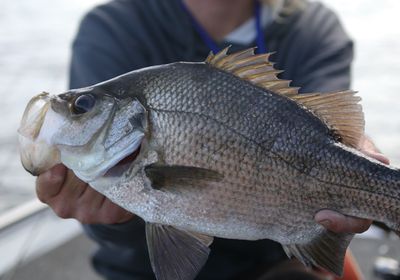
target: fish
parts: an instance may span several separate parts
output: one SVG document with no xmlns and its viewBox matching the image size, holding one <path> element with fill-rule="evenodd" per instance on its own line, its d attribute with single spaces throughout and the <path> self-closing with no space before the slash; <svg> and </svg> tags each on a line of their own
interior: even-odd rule
<svg viewBox="0 0 400 280">
<path fill-rule="evenodd" d="M 26 170 L 37 176 L 60 162 L 72 170 L 77 176 L 118 205 L 140 217 L 146 222 L 145 232 L 151 264 L 157 279 L 193 279 L 206 263 L 214 237 L 245 240 L 271 239 L 280 243 L 289 257 L 295 257 L 305 265 L 322 268 L 338 275 L 342 274 L 345 251 L 354 235 L 331 232 L 314 221 L 314 214 L 323 209 L 330 209 L 343 214 L 382 222 L 395 231 L 400 231 L 400 171 L 394 167 L 383 164 L 361 153 L 358 146 L 363 135 L 365 122 L 359 95 L 351 90 L 323 93 L 299 93 L 299 88 L 290 86 L 290 81 L 279 79 L 269 54 L 254 54 L 254 48 L 232 53 L 227 48 L 215 54 L 211 53 L 204 62 L 178 62 L 139 69 L 91 86 L 70 90 L 58 95 L 40 94 L 32 98 L 25 110 L 19 130 L 21 161 Z"/>
</svg>

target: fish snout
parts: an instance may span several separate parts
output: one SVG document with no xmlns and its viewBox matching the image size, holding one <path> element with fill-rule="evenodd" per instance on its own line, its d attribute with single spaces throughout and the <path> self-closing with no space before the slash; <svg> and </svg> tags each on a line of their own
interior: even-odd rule
<svg viewBox="0 0 400 280">
<path fill-rule="evenodd" d="M 41 93 L 31 99 L 24 112 L 18 132 L 19 148 L 21 160 L 24 169 L 33 175 L 36 176 L 51 168 L 53 166 L 60 163 L 60 152 L 56 147 L 47 143 L 46 139 L 41 139 L 40 134 L 46 115 L 50 106 L 49 97 L 47 93 Z"/>
</svg>

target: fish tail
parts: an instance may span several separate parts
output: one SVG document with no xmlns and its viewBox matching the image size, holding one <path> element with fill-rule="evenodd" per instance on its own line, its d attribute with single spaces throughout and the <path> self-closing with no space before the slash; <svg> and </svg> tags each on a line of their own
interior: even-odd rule
<svg viewBox="0 0 400 280">
<path fill-rule="evenodd" d="M 390 221 L 387 224 L 396 234 L 400 236 L 400 170 L 396 169 L 394 169 L 389 172 L 389 182 L 388 186 L 391 191 L 391 195 L 393 196 L 392 203 L 389 203 L 388 205 L 390 213 L 389 217 L 391 217 Z"/>
<path fill-rule="evenodd" d="M 395 232 L 400 232 L 400 170 L 394 167 L 383 164 L 372 158 L 367 157 L 352 149 L 344 148 L 341 152 L 343 157 L 341 162 L 345 165 L 335 169 L 335 174 L 336 180 L 340 181 L 341 188 L 337 188 L 335 192 L 340 192 L 335 199 L 334 204 L 337 203 L 341 205 L 338 210 L 344 214 L 373 220 L 384 224 Z"/>
<path fill-rule="evenodd" d="M 400 236 L 400 170 L 394 168 L 378 164 L 370 171 L 370 180 L 373 187 L 370 197 L 371 201 L 371 206 L 375 205 L 370 208 L 375 210 L 372 217 L 375 220 L 383 223 Z"/>
</svg>

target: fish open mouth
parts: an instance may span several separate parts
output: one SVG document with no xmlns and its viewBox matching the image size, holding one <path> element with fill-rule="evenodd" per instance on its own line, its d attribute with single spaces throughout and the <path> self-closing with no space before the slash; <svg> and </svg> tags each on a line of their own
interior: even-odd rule
<svg viewBox="0 0 400 280">
<path fill-rule="evenodd" d="M 128 170 L 132 163 L 136 160 L 140 153 L 141 149 L 141 145 L 139 145 L 137 149 L 122 159 L 116 164 L 107 171 L 103 176 L 106 177 L 113 177 L 122 175 L 124 172 Z"/>
<path fill-rule="evenodd" d="M 140 144 L 139 147 L 132 153 L 128 155 L 124 158 L 119 161 L 115 166 L 129 164 L 127 163 L 131 163 L 136 159 L 140 152 L 141 146 Z"/>
</svg>

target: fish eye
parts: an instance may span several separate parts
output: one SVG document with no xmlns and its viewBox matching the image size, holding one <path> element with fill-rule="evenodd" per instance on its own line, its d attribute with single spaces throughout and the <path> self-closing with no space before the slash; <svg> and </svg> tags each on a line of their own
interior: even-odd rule
<svg viewBox="0 0 400 280">
<path fill-rule="evenodd" d="M 85 94 L 78 97 L 75 100 L 71 107 L 74 114 L 81 114 L 89 112 L 94 106 L 96 101 L 93 95 L 89 94 Z"/>
</svg>

